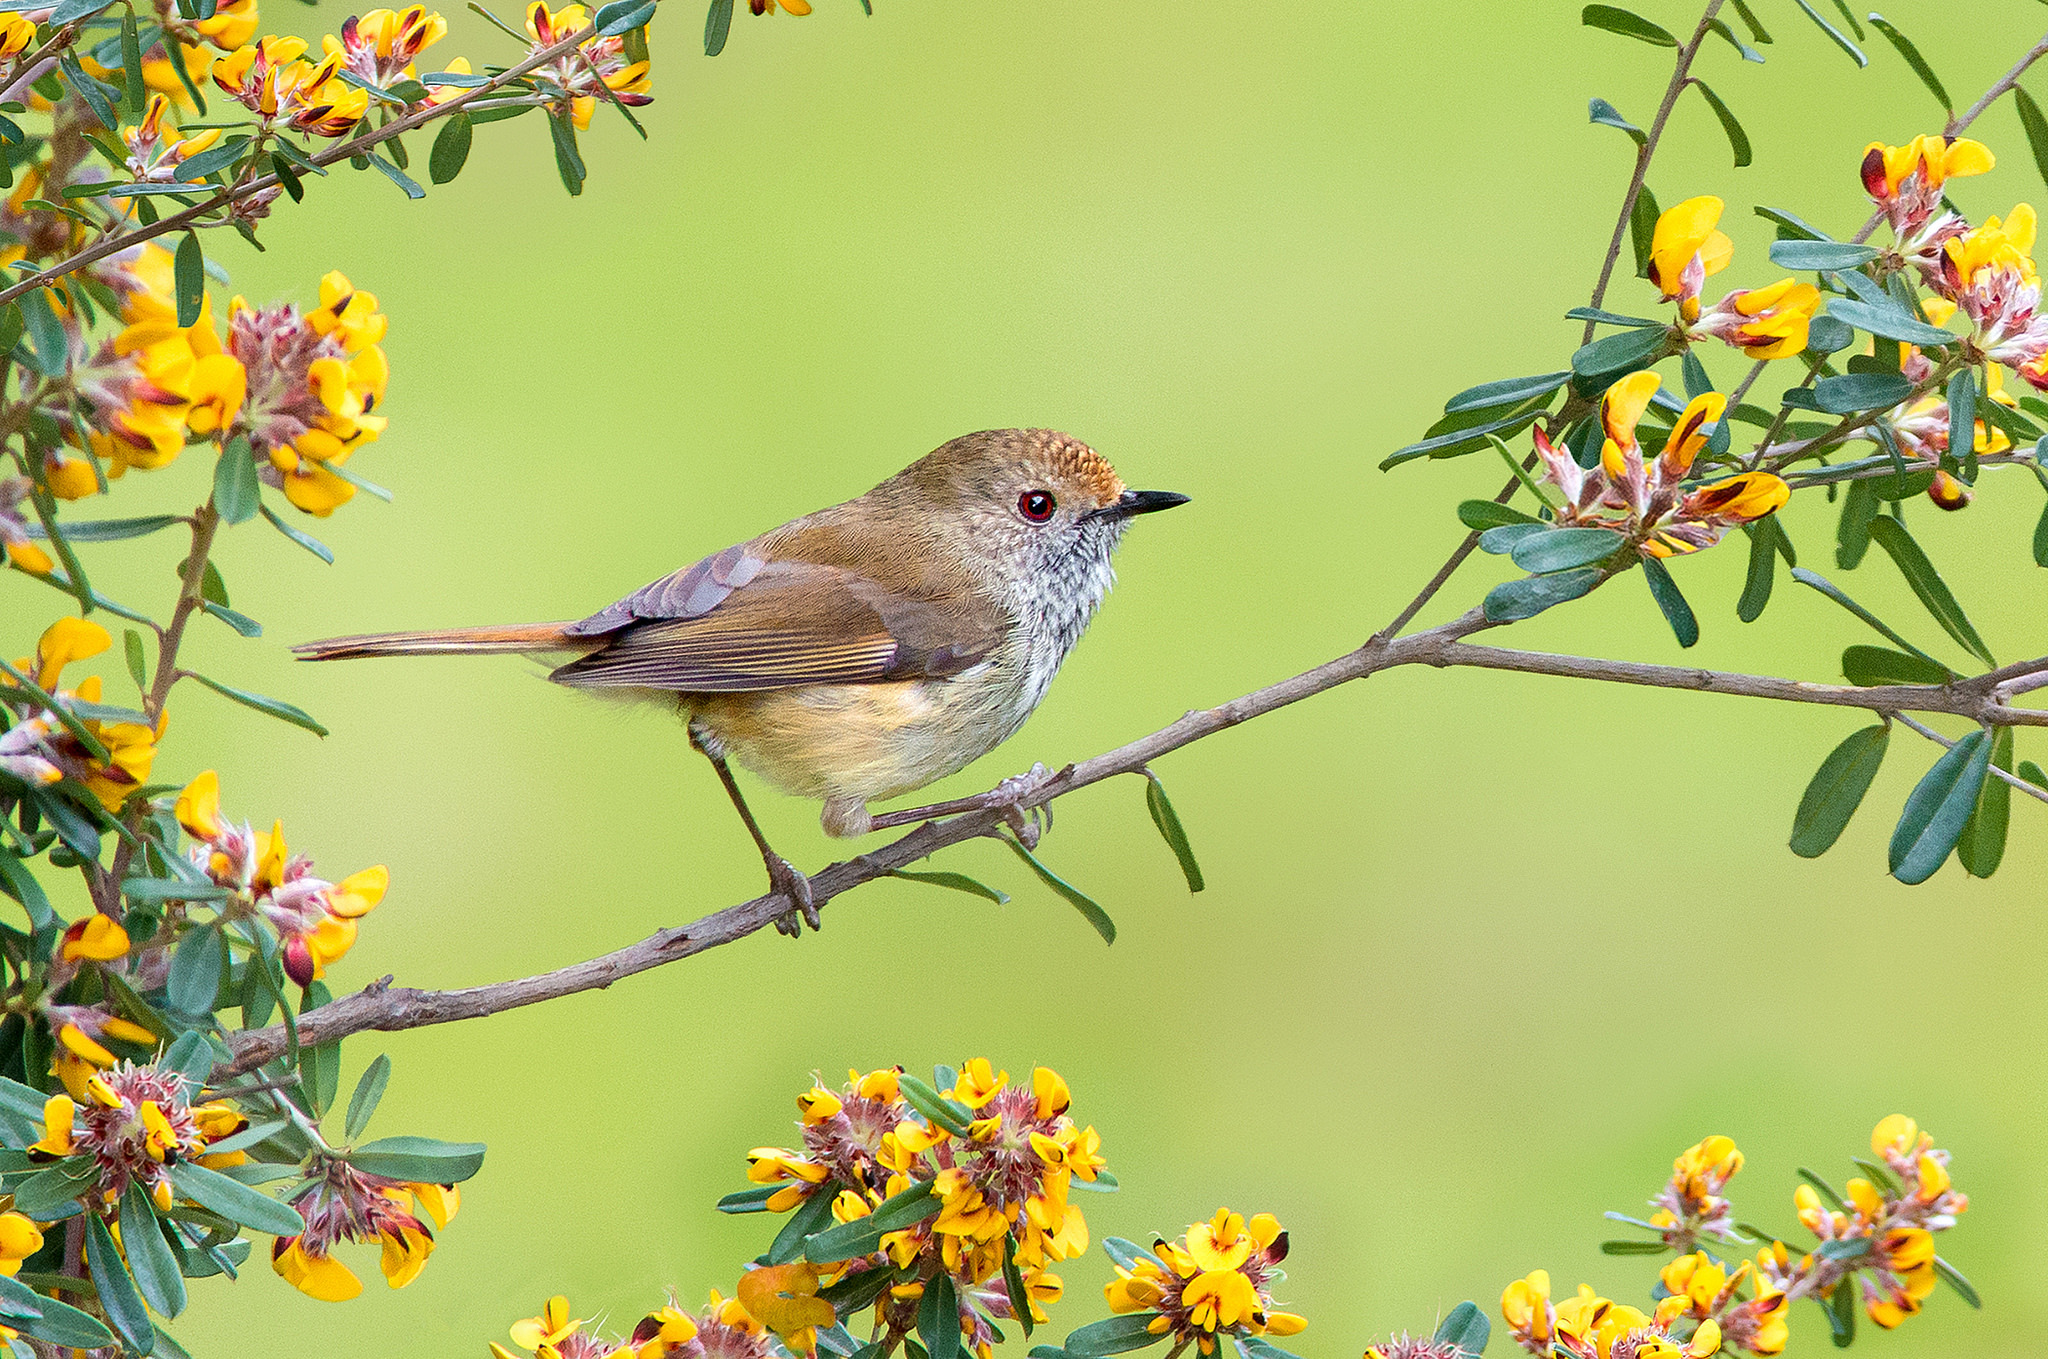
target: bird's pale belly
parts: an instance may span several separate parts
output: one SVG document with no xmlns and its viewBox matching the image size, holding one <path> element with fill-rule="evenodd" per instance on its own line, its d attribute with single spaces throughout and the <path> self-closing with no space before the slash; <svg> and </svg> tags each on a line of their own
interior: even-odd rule
<svg viewBox="0 0 2048 1359">
<path fill-rule="evenodd" d="M 826 800 L 831 829 L 830 804 L 855 805 L 900 796 L 958 771 L 1012 735 L 1031 710 L 1027 692 L 1008 668 L 990 664 L 951 678 L 805 687 L 749 693 L 681 696 L 680 703 L 696 727 L 739 763 L 796 796 Z"/>
</svg>

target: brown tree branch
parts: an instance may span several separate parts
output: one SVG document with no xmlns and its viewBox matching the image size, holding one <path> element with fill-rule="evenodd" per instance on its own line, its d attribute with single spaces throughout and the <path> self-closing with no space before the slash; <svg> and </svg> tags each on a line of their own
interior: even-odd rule
<svg viewBox="0 0 2048 1359">
<path fill-rule="evenodd" d="M 1077 789 L 1141 769 L 1163 755 L 1283 707 L 1384 670 L 1409 665 L 1494 669 L 1860 709 L 1890 716 L 1911 712 L 1951 714 L 1989 725 L 2048 726 L 2048 711 L 2008 707 L 1968 680 L 1945 686 L 1848 687 L 1737 673 L 1511 650 L 1465 643 L 1462 639 L 1492 626 L 1476 608 L 1433 629 L 1390 640 L 1376 639 L 1331 661 L 1213 708 L 1193 711 L 1145 737 L 1065 768 L 1018 799 L 1020 810 L 1041 806 Z M 746 937 L 788 911 L 790 903 L 778 893 L 729 907 L 594 959 L 526 978 L 448 991 L 430 991 L 377 984 L 298 1017 L 300 1043 L 319 1044 L 367 1030 L 395 1031 L 475 1018 L 587 991 Z M 873 852 L 832 865 L 809 878 L 817 906 L 954 844 L 995 833 L 1004 813 L 986 809 L 926 824 Z M 216 1081 L 254 1068 L 285 1053 L 288 1040 L 282 1025 L 230 1035 L 236 1059 L 213 1073 Z"/>
</svg>

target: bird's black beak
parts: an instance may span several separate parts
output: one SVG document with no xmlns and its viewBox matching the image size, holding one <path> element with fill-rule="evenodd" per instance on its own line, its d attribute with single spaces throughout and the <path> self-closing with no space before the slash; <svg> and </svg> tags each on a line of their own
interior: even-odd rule
<svg viewBox="0 0 2048 1359">
<path fill-rule="evenodd" d="M 1124 518 L 1173 508 L 1188 502 L 1189 496 L 1167 491 L 1133 491 L 1127 490 L 1113 503 L 1089 512 L 1084 518 Z"/>
</svg>

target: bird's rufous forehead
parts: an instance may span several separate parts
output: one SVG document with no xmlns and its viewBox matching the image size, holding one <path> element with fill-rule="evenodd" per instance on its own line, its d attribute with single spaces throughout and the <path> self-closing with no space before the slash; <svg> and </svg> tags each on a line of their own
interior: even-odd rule
<svg viewBox="0 0 2048 1359">
<path fill-rule="evenodd" d="M 1115 502 L 1127 488 L 1108 461 L 1084 443 L 1065 435 L 1057 435 L 1049 442 L 1047 453 L 1054 473 L 1062 479 L 1079 483 L 1097 503 L 1105 505 Z"/>
</svg>

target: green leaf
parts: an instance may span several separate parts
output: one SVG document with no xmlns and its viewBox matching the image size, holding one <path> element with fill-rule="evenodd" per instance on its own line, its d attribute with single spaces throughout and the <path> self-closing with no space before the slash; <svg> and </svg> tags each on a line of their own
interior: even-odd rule
<svg viewBox="0 0 2048 1359">
<path fill-rule="evenodd" d="M 1818 1300 L 1829 1322 L 1832 1343 L 1838 1348 L 1847 1348 L 1854 1343 L 1857 1325 L 1857 1297 L 1859 1289 L 1837 1287 L 1831 1300 Z"/>
<path fill-rule="evenodd" d="M 1746 132 L 1727 104 L 1703 81 L 1695 77 L 1690 82 L 1707 102 L 1719 121 L 1730 144 L 1734 166 L 1738 168 L 1749 166 L 1752 161 L 1752 147 Z"/>
<path fill-rule="evenodd" d="M 347 1159 L 358 1169 L 398 1180 L 419 1183 L 450 1184 L 470 1179 L 481 1167 L 487 1150 L 483 1143 L 452 1142 L 426 1137 L 400 1136 L 380 1139 L 356 1148 Z"/>
<path fill-rule="evenodd" d="M 1953 113 L 1954 105 L 1941 81 L 1913 43 L 1901 32 L 1879 14 L 1873 12 L 1868 15 L 1869 22 L 1890 42 L 1939 102 L 1944 110 Z"/>
<path fill-rule="evenodd" d="M 1991 760 L 1991 741 L 1981 728 L 1966 735 L 1942 755 L 1909 796 L 1889 846 L 1889 869 L 1897 880 L 1912 886 L 1929 879 L 1953 850 L 1976 803 Z"/>
<path fill-rule="evenodd" d="M 209 601 L 201 605 L 205 613 L 225 623 L 245 638 L 259 638 L 262 634 L 262 627 L 258 622 L 234 610 Z"/>
<path fill-rule="evenodd" d="M 1663 562 L 1655 557 L 1643 557 L 1644 576 L 1654 599 L 1682 648 L 1689 648 L 1699 641 L 1699 628 L 1696 617 Z"/>
<path fill-rule="evenodd" d="M 380 1053 L 364 1071 L 352 1094 L 345 1119 L 345 1136 L 352 1141 L 359 1136 L 372 1117 L 382 1097 L 390 1075 L 391 1063 L 389 1055 Z"/>
<path fill-rule="evenodd" d="M 1872 481 L 1865 479 L 1850 482 L 1845 494 L 1837 526 L 1836 562 L 1843 570 L 1855 569 L 1867 554 L 1870 538 L 1870 528 L 1880 511 L 1879 499 Z"/>
<path fill-rule="evenodd" d="M 1804 568 L 1794 568 L 1791 573 L 1795 580 L 1817 590 L 1833 600 L 1904 650 L 1931 663 L 1938 664 L 1934 659 L 1868 611 L 1823 577 Z"/>
<path fill-rule="evenodd" d="M 1624 544 L 1622 537 L 1613 531 L 1599 528 L 1557 528 L 1518 537 L 1508 555 L 1516 565 L 1533 574 L 1564 570 L 1606 560 L 1620 551 Z"/>
<path fill-rule="evenodd" d="M 1603 576 L 1599 567 L 1588 566 L 1546 575 L 1534 575 L 1496 585 L 1486 596 L 1483 607 L 1486 619 L 1497 623 L 1519 621 L 1586 594 L 1598 585 Z"/>
<path fill-rule="evenodd" d="M 733 11 L 733 0 L 711 0 L 706 20 L 704 35 L 704 48 L 706 56 L 715 57 L 722 52 L 728 37 Z"/>
<path fill-rule="evenodd" d="M 1799 8 L 1830 38 L 1861 67 L 1868 66 L 1868 59 L 1859 47 L 1820 15 L 1807 0 L 1794 0 Z"/>
<path fill-rule="evenodd" d="M 1437 1345 L 1454 1347 L 1465 1355 L 1474 1359 L 1483 1354 L 1490 1338 L 1490 1319 L 1472 1301 L 1463 1301 L 1453 1308 L 1439 1325 L 1432 1338 Z"/>
<path fill-rule="evenodd" d="M 2048 789 L 2048 771 L 2044 771 L 2040 765 L 2030 760 L 2020 761 L 2016 772 L 2025 780 L 2044 789 Z"/>
<path fill-rule="evenodd" d="M 1937 1255 L 1933 1262 L 1937 1275 L 1961 1296 L 1964 1301 L 1974 1309 L 1981 1310 L 1983 1304 L 1980 1296 L 1972 1284 L 1946 1260 Z"/>
<path fill-rule="evenodd" d="M 1679 45 L 1677 39 L 1665 29 L 1629 11 L 1613 6 L 1601 4 L 1589 4 L 1582 11 L 1582 23 L 1587 26 L 1635 38 L 1660 47 L 1675 48 Z"/>
<path fill-rule="evenodd" d="M 1777 527 L 1777 517 L 1773 515 L 1743 527 L 1749 538 L 1749 549 L 1745 587 L 1738 601 L 1737 616 L 1744 623 L 1754 622 L 1765 609 L 1773 592 L 1777 552 L 1772 528 L 1781 533 L 1782 529 Z"/>
<path fill-rule="evenodd" d="M 1967 368 L 1958 371 L 1951 377 L 1946 391 L 1951 431 L 1964 431 L 1961 459 L 1963 480 L 1974 483 L 1978 469 L 1978 456 L 1975 446 L 1975 432 L 1977 425 L 1977 396 L 1973 372 Z M 1955 448 L 1955 441 L 1951 439 L 1951 449 Z"/>
<path fill-rule="evenodd" d="M 1461 502 L 1457 508 L 1457 516 L 1465 526 L 1476 531 L 1482 531 L 1506 525 L 1540 525 L 1542 521 L 1522 511 L 1495 501 L 1474 499 Z"/>
<path fill-rule="evenodd" d="M 124 519 L 67 521 L 62 524 L 63 537 L 73 542 L 93 542 L 121 540 L 147 535 L 184 522 L 183 517 L 174 515 L 150 515 Z M 35 526 L 30 527 L 32 537 L 47 537 Z"/>
<path fill-rule="evenodd" d="M 1237 1339 L 1237 1344 L 1248 1359 L 1300 1359 L 1296 1355 L 1275 1345 L 1259 1336 L 1242 1336 Z"/>
<path fill-rule="evenodd" d="M 1114 944 L 1116 937 L 1116 928 L 1111 918 L 1097 902 L 1054 873 L 1038 860 L 1034 854 L 1010 834 L 1000 834 L 1000 838 L 1036 873 L 1043 883 L 1071 903 L 1103 939 L 1106 944 Z"/>
<path fill-rule="evenodd" d="M 284 536 L 328 564 L 332 564 L 334 560 L 333 554 L 323 543 L 286 522 L 267 505 L 261 505 L 260 509 L 262 516 Z"/>
<path fill-rule="evenodd" d="M 785 1264 L 802 1258 L 807 1238 L 819 1234 L 834 1225 L 832 1205 L 836 1195 L 830 1192 L 811 1194 L 805 1198 L 779 1231 L 762 1259 L 769 1265 Z"/>
<path fill-rule="evenodd" d="M 1827 314 L 1843 322 L 1876 335 L 1926 348 L 1935 348 L 1953 344 L 1958 338 L 1955 334 L 1924 323 L 1894 305 L 1876 305 L 1865 301 L 1837 298 L 1829 301 Z"/>
<path fill-rule="evenodd" d="M 155 1347 L 156 1335 L 143 1299 L 107 1225 L 95 1213 L 84 1214 L 87 1265 L 99 1301 L 115 1331 L 127 1348 L 141 1355 L 149 1355 Z"/>
<path fill-rule="evenodd" d="M 459 109 L 447 118 L 435 139 L 429 157 L 429 179 L 436 185 L 449 183 L 459 175 L 470 152 L 473 134 L 471 120 L 467 112 Z"/>
<path fill-rule="evenodd" d="M 1812 389 L 1817 409 L 1831 414 L 1844 415 L 1895 406 L 1910 397 L 1915 389 L 1914 384 L 1900 373 L 1857 372 L 1821 379 Z"/>
<path fill-rule="evenodd" d="M 943 1205 L 932 1193 L 930 1181 L 918 1183 L 886 1200 L 869 1216 L 833 1226 L 810 1235 L 804 1243 L 803 1258 L 815 1263 L 829 1263 L 870 1253 L 877 1248 L 882 1235 L 908 1227 L 936 1215 Z"/>
<path fill-rule="evenodd" d="M 1502 524 L 1483 530 L 1480 535 L 1479 546 L 1481 551 L 1494 555 L 1507 554 L 1523 539 L 1548 533 L 1552 531 L 1549 525 L 1539 520 L 1527 519 L 1522 521 Z"/>
<path fill-rule="evenodd" d="M 181 327 L 189 327 L 197 322 L 203 305 L 205 288 L 204 254 L 195 232 L 186 231 L 174 254 L 174 291 L 177 313 L 177 324 Z"/>
<path fill-rule="evenodd" d="M 1662 1240 L 1613 1239 L 1601 1242 L 1600 1249 L 1603 1254 L 1614 1256 L 1645 1256 L 1666 1254 L 1670 1248 Z"/>
<path fill-rule="evenodd" d="M 1632 328 L 1597 339 L 1575 351 L 1571 359 L 1572 372 L 1581 378 L 1603 383 L 1649 366 L 1668 349 L 1668 332 L 1663 329 Z"/>
<path fill-rule="evenodd" d="M 1177 857 L 1191 894 L 1205 890 L 1204 878 L 1184 829 L 1161 782 L 1150 770 L 1142 771 L 1147 779 L 1146 794 L 1147 808 L 1156 828 Z"/>
<path fill-rule="evenodd" d="M 2013 90 L 2015 105 L 2038 170 L 2044 182 L 2048 182 L 2048 119 L 2034 99 L 2021 87 L 2015 85 Z"/>
<path fill-rule="evenodd" d="M 1007 894 L 989 887 L 966 875 L 947 871 L 923 871 L 891 870 L 885 876 L 942 887 L 981 897 L 999 905 L 1006 904 L 1010 899 Z"/>
<path fill-rule="evenodd" d="M 1149 1311 L 1111 1317 L 1080 1328 L 1069 1335 L 1063 1345 L 1065 1352 L 1080 1359 L 1092 1359 L 1147 1348 L 1167 1339 L 1166 1333 L 1153 1333 L 1147 1328 L 1155 1315 Z"/>
<path fill-rule="evenodd" d="M 1861 687 L 1896 685 L 1944 685 L 1959 677 L 1950 668 L 1926 657 L 1874 646 L 1856 644 L 1845 649 L 1842 659 L 1842 671 L 1851 684 Z"/>
<path fill-rule="evenodd" d="M 55 1298 L 38 1294 L 17 1279 L 0 1275 L 0 1306 L 15 1320 L 10 1322 L 33 1338 L 61 1348 L 94 1350 L 113 1345 L 116 1337 L 98 1319 Z"/>
<path fill-rule="evenodd" d="M 87 74 L 79 61 L 76 53 L 68 51 L 59 59 L 59 69 L 63 72 L 64 83 L 82 99 L 105 130 L 112 131 L 119 127 L 120 120 L 108 95 L 113 87 Z M 67 22 L 59 17 L 69 5 L 59 5 L 49 21 L 55 25 Z"/>
<path fill-rule="evenodd" d="M 1922 549 L 1898 520 L 1888 516 L 1880 516 L 1871 524 L 1871 536 L 1891 557 L 1923 604 L 1953 639 L 1990 667 L 1997 663 L 1965 615 L 1960 605 Z"/>
<path fill-rule="evenodd" d="M 1571 376 L 1567 370 L 1528 377 L 1497 380 L 1472 387 L 1459 393 L 1446 402 L 1444 410 L 1447 414 L 1517 405 L 1529 400 L 1553 394 Z"/>
<path fill-rule="evenodd" d="M 145 109 L 147 90 L 143 72 L 143 60 L 138 25 L 133 9 L 128 9 L 122 15 L 120 38 L 126 105 L 131 119 L 139 122 Z M 186 321 L 179 321 L 181 326 L 191 325 Z"/>
<path fill-rule="evenodd" d="M 2012 791 L 2011 785 L 1994 775 L 1988 775 L 1984 782 L 1975 808 L 1965 825 L 1956 847 L 1958 860 L 1970 876 L 1982 879 L 1992 877 L 2002 860 L 2006 848 Z M 1993 741 L 1992 768 L 2011 772 L 2013 757 L 2013 733 L 2011 727 L 2000 727 Z"/>
<path fill-rule="evenodd" d="M 944 1096 L 935 1088 L 914 1076 L 899 1076 L 899 1089 L 908 1103 L 929 1122 L 959 1137 L 966 1137 L 972 1117 L 971 1111 Z"/>
<path fill-rule="evenodd" d="M 329 732 L 304 711 L 284 702 L 230 686 L 200 674 L 187 672 L 191 679 L 240 704 L 310 731 L 319 736 L 325 737 Z"/>
<path fill-rule="evenodd" d="M 34 367 L 46 377 L 59 378 L 66 371 L 68 347 L 62 324 L 55 315 L 46 288 L 37 288 L 19 299 Z"/>
<path fill-rule="evenodd" d="M 399 167 L 374 151 L 367 155 L 371 165 L 403 191 L 409 199 L 419 200 L 425 196 L 425 190 Z M 396 148 L 401 144 L 394 137 L 387 145 Z"/>
<path fill-rule="evenodd" d="M 1715 386 L 1694 349 L 1689 347 L 1681 354 L 1681 370 L 1686 396 L 1689 401 L 1715 390 Z"/>
<path fill-rule="evenodd" d="M 83 1193 L 91 1192 L 98 1179 L 96 1165 L 90 1157 L 74 1156 L 42 1169 L 14 1186 L 15 1210 L 38 1221 L 52 1221 L 70 1216 L 77 1211 L 77 1198 Z"/>
<path fill-rule="evenodd" d="M 230 525 L 239 524 L 254 518 L 261 503 L 260 485 L 252 451 L 244 437 L 237 435 L 217 458 L 214 475 L 213 504 L 223 520 Z"/>
<path fill-rule="evenodd" d="M 558 173 L 565 188 L 571 196 L 579 196 L 586 178 L 586 171 L 577 146 L 574 126 L 566 116 L 550 112 L 547 121 L 549 127 Z"/>
<path fill-rule="evenodd" d="M 917 1311 L 917 1330 L 930 1359 L 959 1359 L 961 1333 L 959 1305 L 951 1275 L 942 1269 L 926 1285 Z"/>
<path fill-rule="evenodd" d="M 1487 435 L 1507 433 L 1534 423 L 1541 412 L 1532 410 L 1432 436 L 1397 450 L 1379 463 L 1380 471 L 1420 458 L 1449 458 L 1488 448 Z"/>
<path fill-rule="evenodd" d="M 0 889 L 24 906 L 33 928 L 40 930 L 58 923 L 57 918 L 44 890 L 11 848 L 0 841 Z"/>
<path fill-rule="evenodd" d="M 1014 1235 L 1006 1234 L 1003 1243 L 1003 1263 L 1002 1270 L 1006 1294 L 1011 1305 L 1013 1315 L 1019 1322 L 1028 1340 L 1034 1328 L 1031 1300 L 1028 1287 L 1015 1258 L 1016 1240 Z"/>
<path fill-rule="evenodd" d="M 1647 143 L 1647 134 L 1638 126 L 1626 120 L 1610 101 L 1596 97 L 1589 100 L 1589 119 L 1591 123 L 1612 127 L 1625 133 L 1640 147 Z"/>
<path fill-rule="evenodd" d="M 1791 850 L 1800 857 L 1817 858 L 1834 845 L 1860 805 L 1879 770 L 1887 748 L 1890 730 L 1889 723 L 1880 723 L 1855 732 L 1830 752 L 1808 785 L 1796 813 L 1790 841 Z"/>
<path fill-rule="evenodd" d="M 717 1211 L 728 1214 L 743 1214 L 769 1211 L 766 1202 L 785 1186 L 777 1184 L 755 1186 L 722 1196 L 715 1205 Z"/>
<path fill-rule="evenodd" d="M 600 37 L 614 37 L 643 26 L 652 18 L 656 8 L 655 0 L 612 0 L 597 10 L 590 21 Z"/>
<path fill-rule="evenodd" d="M 179 942 L 171 959 L 167 987 L 167 1001 L 173 1010 L 194 1018 L 212 1015 L 227 963 L 227 947 L 220 928 L 216 924 L 189 928 Z"/>
<path fill-rule="evenodd" d="M 176 1258 L 166 1240 L 145 1186 L 140 1180 L 132 1177 L 118 1200 L 122 1246 L 141 1296 L 161 1317 L 174 1318 L 186 1307 L 186 1291 Z"/>
<path fill-rule="evenodd" d="M 1765 59 L 1761 53 L 1740 39 L 1731 27 L 1717 16 L 1708 20 L 1708 27 L 1734 47 L 1743 60 L 1764 65 Z"/>
<path fill-rule="evenodd" d="M 1629 316 L 1591 307 L 1573 307 L 1565 313 L 1566 319 L 1589 320 L 1604 324 L 1635 328 L 1666 328 L 1667 322 L 1658 319 Z"/>
<path fill-rule="evenodd" d="M 1856 268 L 1878 258 L 1882 252 L 1868 245 L 1820 240 L 1776 240 L 1769 247 L 1769 256 L 1773 263 L 1788 269 L 1833 272 Z"/>
</svg>

